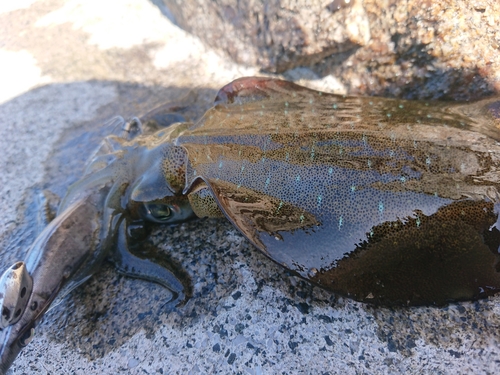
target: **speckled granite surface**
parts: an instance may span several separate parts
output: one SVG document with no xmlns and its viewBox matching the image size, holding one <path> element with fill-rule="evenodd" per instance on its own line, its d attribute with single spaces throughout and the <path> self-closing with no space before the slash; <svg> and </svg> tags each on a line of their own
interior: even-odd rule
<svg viewBox="0 0 500 375">
<path fill-rule="evenodd" d="M 284 70 L 308 66 L 318 78 L 334 75 L 347 87 L 350 93 L 397 96 L 409 99 L 423 98 L 427 99 L 438 98 L 469 100 L 500 90 L 500 31 L 500 3 L 496 0 L 305 0 L 275 0 L 271 1 L 251 0 L 243 2 L 236 0 L 154 0 L 168 5 L 168 15 L 183 28 L 198 36 L 206 43 L 229 54 L 235 61 L 262 66 L 266 71 L 288 73 Z"/>
<path fill-rule="evenodd" d="M 202 220 L 155 231 L 150 239 L 161 244 L 161 249 L 180 262 L 192 278 L 193 296 L 184 306 L 175 307 L 168 303 L 169 293 L 156 285 L 119 276 L 108 264 L 92 279 L 48 313 L 35 338 L 13 365 L 10 374 L 194 374 L 198 373 L 285 374 L 454 374 L 458 373 L 495 374 L 500 371 L 500 297 L 478 302 L 456 304 L 441 308 L 392 309 L 371 307 L 329 294 L 294 277 L 259 253 L 225 220 Z M 32 234 L 23 228 L 25 204 L 19 207 L 25 197 L 32 201 L 31 186 L 48 187 L 59 193 L 75 176 L 85 157 L 79 152 L 71 162 L 64 157 L 74 145 L 70 140 L 92 130 L 98 132 L 100 123 L 118 112 L 126 116 L 144 112 L 162 102 L 182 97 L 196 87 L 200 103 L 206 103 L 217 88 L 236 77 L 255 74 L 257 70 L 236 65 L 171 24 L 150 2 L 138 0 L 116 1 L 26 1 L 0 5 L 0 81 L 6 83 L 0 86 L 0 195 L 1 265 L 9 264 L 24 249 Z M 332 88 L 336 79 L 330 77 L 313 84 Z"/>
</svg>

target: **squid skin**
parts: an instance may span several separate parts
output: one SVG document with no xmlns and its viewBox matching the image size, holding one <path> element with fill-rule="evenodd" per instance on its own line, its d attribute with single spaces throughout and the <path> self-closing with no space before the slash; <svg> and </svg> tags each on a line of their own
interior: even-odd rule
<svg viewBox="0 0 500 375">
<path fill-rule="evenodd" d="M 264 78 L 242 78 L 221 89 L 212 108 L 197 123 L 183 131 L 172 143 L 185 153 L 185 183 L 182 194 L 188 194 L 193 210 L 202 215 L 215 211 L 206 207 L 215 202 L 222 212 L 254 245 L 275 261 L 302 277 L 325 289 L 365 302 L 387 305 L 441 305 L 454 301 L 484 298 L 497 292 L 500 287 L 499 245 L 500 157 L 500 98 L 495 97 L 472 103 L 422 102 L 375 98 L 347 97 L 313 91 L 289 82 Z M 199 200 L 200 190 L 214 198 Z"/>
<path fill-rule="evenodd" d="M 226 217 L 252 244 L 274 261 L 303 278 L 327 290 L 364 302 L 385 305 L 441 305 L 454 301 L 484 298 L 500 290 L 499 246 L 500 158 L 500 98 L 496 97 L 472 103 L 419 102 L 379 98 L 348 97 L 314 91 L 286 81 L 252 77 L 236 80 L 219 90 L 213 106 L 194 124 L 171 112 L 179 106 L 166 105 L 130 122 L 115 120 L 124 132 L 107 137 L 89 161 L 83 178 L 70 187 L 59 208 L 58 215 L 38 237 L 24 262 L 33 284 L 26 303 L 21 299 L 20 319 L 0 331 L 0 373 L 5 373 L 52 302 L 88 279 L 108 257 L 123 274 L 156 282 L 170 290 L 178 303 L 189 297 L 189 286 L 177 269 L 160 258 L 142 259 L 128 249 L 142 245 L 151 223 L 173 224 L 197 217 Z M 151 135 L 142 134 L 143 127 L 151 125 L 162 128 Z"/>
</svg>

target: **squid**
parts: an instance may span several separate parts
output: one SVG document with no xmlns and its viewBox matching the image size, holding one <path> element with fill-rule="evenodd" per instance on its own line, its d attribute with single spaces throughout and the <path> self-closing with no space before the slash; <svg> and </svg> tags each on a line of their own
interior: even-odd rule
<svg viewBox="0 0 500 375">
<path fill-rule="evenodd" d="M 53 303 L 90 278 L 105 259 L 110 259 L 121 273 L 155 282 L 167 288 L 179 303 L 189 297 L 188 287 L 176 268 L 156 256 L 144 257 L 135 251 L 146 239 L 151 224 L 174 224 L 202 217 L 227 218 L 260 252 L 298 276 L 322 288 L 362 302 L 383 305 L 442 305 L 454 301 L 482 299 L 500 290 L 499 246 L 500 242 L 500 98 L 494 97 L 468 103 L 409 101 L 385 98 L 344 96 L 315 91 L 290 82 L 269 78 L 248 77 L 235 80 L 219 90 L 212 107 L 195 123 L 188 122 L 165 106 L 133 120 L 114 119 L 122 130 L 105 138 L 88 162 L 83 177 L 69 188 L 54 218 L 34 241 L 25 259 L 6 268 L 0 280 L 0 300 L 2 311 L 0 322 L 0 373 L 5 373 L 23 347 L 32 339 L 36 326 Z M 147 123 L 160 128 L 152 134 L 142 134 Z"/>
</svg>

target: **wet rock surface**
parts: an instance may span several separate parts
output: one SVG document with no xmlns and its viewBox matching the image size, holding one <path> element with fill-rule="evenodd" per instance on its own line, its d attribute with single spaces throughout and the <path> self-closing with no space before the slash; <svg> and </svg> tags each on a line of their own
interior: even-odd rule
<svg viewBox="0 0 500 375">
<path fill-rule="evenodd" d="M 9 374 L 75 373 L 87 374 L 288 373 L 372 374 L 387 373 L 464 373 L 487 374 L 498 373 L 500 366 L 500 297 L 439 308 L 432 307 L 391 309 L 369 306 L 333 295 L 291 276 L 256 250 L 226 220 L 200 220 L 173 227 L 157 227 L 150 240 L 161 244 L 160 249 L 181 264 L 191 278 L 193 296 L 185 305 L 175 306 L 170 301 L 170 294 L 159 286 L 121 276 L 107 262 L 90 281 L 72 293 L 47 314 L 33 341 L 16 360 Z M 143 113 L 166 101 L 176 100 L 197 91 L 200 108 L 208 103 L 217 89 L 234 78 L 258 73 L 258 69 L 241 66 L 174 26 L 149 2 L 134 0 L 112 2 L 47 0 L 27 1 L 0 7 L 1 46 L 0 76 L 11 84 L 0 87 L 1 206 L 0 265 L 4 267 L 22 255 L 36 232 L 36 215 L 29 214 L 34 198 L 32 187 L 48 188 L 59 194 L 78 176 L 91 144 L 102 136 L 102 123 L 118 113 L 126 117 Z M 289 70 L 306 83 L 332 89 L 338 81 L 327 75 L 322 80 L 313 70 Z M 342 89 L 357 90 L 357 84 L 346 85 Z M 357 75 L 367 74 L 362 65 Z"/>
</svg>

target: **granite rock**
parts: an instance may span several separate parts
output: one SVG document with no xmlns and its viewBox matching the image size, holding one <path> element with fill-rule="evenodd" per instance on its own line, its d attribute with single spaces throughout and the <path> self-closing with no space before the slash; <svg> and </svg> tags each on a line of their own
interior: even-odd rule
<svg viewBox="0 0 500 375">
<path fill-rule="evenodd" d="M 235 0 L 200 1 L 163 0 L 171 18 L 181 27 L 200 38 L 207 45 L 224 51 L 236 61 L 245 64 L 258 66 L 265 71 L 284 73 L 288 70 L 303 67 L 310 68 L 319 79 L 331 75 L 340 80 L 351 94 L 371 94 L 409 98 L 440 98 L 469 100 L 500 91 L 500 31 L 500 3 L 495 0 L 445 0 L 441 1 L 419 0 L 343 0 L 327 1 L 285 0 L 240 2 Z"/>
<path fill-rule="evenodd" d="M 367 44 L 370 38 L 367 14 L 362 7 L 344 0 L 330 2 L 318 1 L 275 0 L 263 2 L 259 0 L 241 2 L 232 0 L 198 1 L 164 0 L 164 4 L 177 24 L 188 31 L 198 36 L 210 46 L 224 50 L 236 61 L 250 65 L 257 65 L 268 71 L 280 72 L 300 66 L 308 66 L 319 62 L 328 56 L 356 49 Z"/>
</svg>

